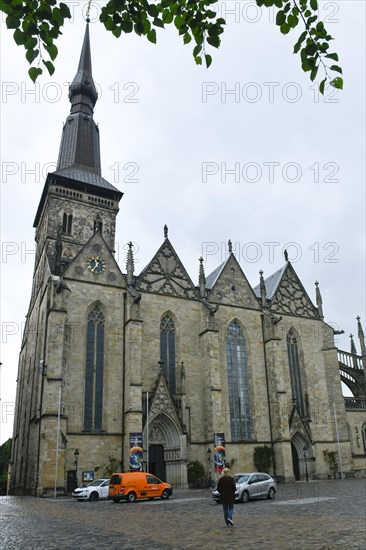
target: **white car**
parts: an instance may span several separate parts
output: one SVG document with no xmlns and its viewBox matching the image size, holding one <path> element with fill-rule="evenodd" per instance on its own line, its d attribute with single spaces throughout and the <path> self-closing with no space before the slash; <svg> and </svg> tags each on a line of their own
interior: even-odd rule
<svg viewBox="0 0 366 550">
<path fill-rule="evenodd" d="M 76 488 L 72 494 L 72 497 L 78 500 L 87 500 L 94 501 L 99 499 L 108 498 L 109 482 L 109 478 L 107 479 L 98 479 L 91 482 L 86 486 L 82 487 Z"/>
</svg>

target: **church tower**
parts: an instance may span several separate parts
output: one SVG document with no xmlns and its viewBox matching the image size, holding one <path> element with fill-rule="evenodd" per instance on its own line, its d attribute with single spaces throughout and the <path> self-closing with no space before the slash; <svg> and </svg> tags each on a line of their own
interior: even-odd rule
<svg viewBox="0 0 366 550">
<path fill-rule="evenodd" d="M 10 487 L 12 492 L 24 494 L 50 494 L 56 476 L 58 489 L 64 493 L 65 470 L 70 488 L 78 480 L 68 479 L 73 473 L 73 454 L 78 446 L 69 436 L 70 430 L 79 433 L 118 431 L 117 423 L 111 428 L 107 426 L 106 401 L 106 379 L 111 379 L 114 363 L 104 359 L 104 350 L 108 343 L 106 305 L 113 301 L 115 318 L 108 320 L 116 327 L 120 326 L 122 297 L 121 289 L 125 288 L 124 278 L 114 258 L 116 217 L 123 194 L 101 176 L 99 130 L 93 118 L 93 110 L 98 96 L 92 74 L 89 27 L 87 23 L 78 69 L 69 89 L 70 113 L 64 125 L 56 170 L 47 176 L 34 221 L 36 246 L 36 253 L 32 292 L 20 355 L 19 364 Z M 117 336 L 115 344 L 118 348 L 114 356 L 117 364 L 122 354 L 120 341 Z M 56 451 L 58 460 L 57 476 L 55 472 Z M 86 333 L 88 344 L 82 346 Z"/>
</svg>

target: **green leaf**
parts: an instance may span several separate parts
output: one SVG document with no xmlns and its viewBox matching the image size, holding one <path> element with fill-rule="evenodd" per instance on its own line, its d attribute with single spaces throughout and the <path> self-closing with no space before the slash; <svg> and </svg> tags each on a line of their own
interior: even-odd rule
<svg viewBox="0 0 366 550">
<path fill-rule="evenodd" d="M 17 45 L 24 45 L 27 39 L 27 35 L 26 33 L 21 31 L 18 28 L 14 31 L 13 36 L 15 41 Z"/>
<path fill-rule="evenodd" d="M 28 72 L 29 75 L 32 81 L 35 82 L 38 76 L 42 74 L 42 69 L 37 67 L 31 67 Z"/>
<path fill-rule="evenodd" d="M 216 48 L 219 48 L 221 41 L 219 36 L 218 35 L 216 36 L 209 36 L 207 39 L 207 43 Z"/>
<path fill-rule="evenodd" d="M 318 10 L 318 5 L 317 0 L 310 0 L 310 5 L 313 10 L 316 11 Z"/>
<path fill-rule="evenodd" d="M 156 31 L 155 29 L 151 29 L 146 35 L 149 41 L 155 44 L 156 44 Z"/>
<path fill-rule="evenodd" d="M 332 65 L 330 68 L 330 70 L 332 70 L 338 72 L 342 74 L 343 73 L 342 68 L 336 65 Z"/>
<path fill-rule="evenodd" d="M 277 12 L 276 19 L 276 25 L 280 26 L 286 21 L 286 17 L 283 11 L 281 10 Z"/>
<path fill-rule="evenodd" d="M 166 8 L 163 12 L 162 17 L 163 22 L 166 24 L 170 24 L 173 20 L 174 17 L 172 13 L 167 9 Z"/>
<path fill-rule="evenodd" d="M 207 54 L 205 54 L 205 57 L 206 67 L 209 68 L 212 62 L 212 58 L 211 55 Z"/>
<path fill-rule="evenodd" d="M 30 64 L 36 59 L 39 54 L 39 49 L 31 49 L 26 51 L 26 58 Z"/>
<path fill-rule="evenodd" d="M 284 35 L 288 33 L 291 29 L 290 24 L 289 26 L 286 22 L 284 23 L 280 26 L 280 30 L 283 35 L 284 33 Z"/>
<path fill-rule="evenodd" d="M 323 80 L 322 80 L 319 86 L 319 90 L 322 95 L 324 95 L 324 88 L 326 81 L 326 79 L 325 79 Z"/>
<path fill-rule="evenodd" d="M 52 76 L 55 70 L 54 66 L 51 61 L 44 61 L 43 59 L 43 63 L 46 67 L 50 75 L 51 76 Z"/>
<path fill-rule="evenodd" d="M 59 8 L 60 6 L 60 9 L 61 13 L 64 18 L 71 18 L 71 14 L 69 8 L 66 3 L 61 2 Z"/>
<path fill-rule="evenodd" d="M 8 29 L 15 29 L 19 27 L 20 25 L 20 18 L 12 14 L 9 14 L 6 18 L 6 25 Z"/>
<path fill-rule="evenodd" d="M 164 21 L 161 19 L 157 17 L 153 20 L 153 24 L 158 27 L 163 28 L 164 28 Z"/>
<path fill-rule="evenodd" d="M 148 13 L 150 16 L 155 18 L 159 16 L 159 10 L 156 5 L 152 4 L 150 4 L 147 9 Z"/>
<path fill-rule="evenodd" d="M 200 44 L 196 46 L 195 47 L 193 50 L 193 56 L 195 57 L 201 52 L 202 48 L 202 44 Z"/>
<path fill-rule="evenodd" d="M 195 56 L 195 61 L 197 65 L 202 65 L 202 57 L 200 56 Z"/>
<path fill-rule="evenodd" d="M 115 37 L 119 38 L 122 32 L 122 29 L 120 25 L 119 27 L 115 27 L 112 31 L 112 33 Z"/>
<path fill-rule="evenodd" d="M 317 75 L 318 70 L 319 66 L 315 66 L 311 71 L 310 77 L 311 81 L 314 81 Z"/>
<path fill-rule="evenodd" d="M 184 35 L 184 39 L 183 40 L 184 44 L 188 44 L 191 40 L 192 39 L 190 34 L 187 31 Z"/>
<path fill-rule="evenodd" d="M 131 20 L 122 20 L 121 24 L 120 25 L 121 28 L 124 33 L 131 33 L 133 29 L 133 24 Z"/>
<path fill-rule="evenodd" d="M 36 38 L 32 36 L 28 38 L 25 43 L 25 47 L 28 51 L 28 49 L 33 49 L 37 46 L 38 42 L 37 38 Z"/>
<path fill-rule="evenodd" d="M 48 52 L 52 61 L 56 58 L 58 54 L 58 50 L 56 46 L 53 44 L 45 46 L 46 51 Z"/>
<path fill-rule="evenodd" d="M 340 77 L 335 77 L 330 83 L 330 85 L 337 89 L 343 89 L 343 79 Z"/>
<path fill-rule="evenodd" d="M 324 56 L 327 58 L 333 59 L 335 61 L 339 61 L 339 58 L 337 54 L 335 53 L 331 53 Z"/>
<path fill-rule="evenodd" d="M 180 15 L 176 15 L 175 19 L 174 20 L 174 24 L 178 30 L 179 29 L 185 24 L 185 18 Z"/>
</svg>

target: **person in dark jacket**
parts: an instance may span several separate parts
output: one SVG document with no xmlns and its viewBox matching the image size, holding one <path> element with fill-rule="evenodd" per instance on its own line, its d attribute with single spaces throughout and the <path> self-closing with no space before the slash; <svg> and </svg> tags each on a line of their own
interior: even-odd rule
<svg viewBox="0 0 366 550">
<path fill-rule="evenodd" d="M 218 482 L 217 489 L 220 494 L 219 500 L 223 507 L 224 516 L 225 522 L 227 526 L 233 526 L 234 524 L 232 517 L 233 515 L 236 486 L 233 478 L 230 474 L 230 470 L 227 468 L 223 468 L 223 476 L 219 478 Z"/>
</svg>

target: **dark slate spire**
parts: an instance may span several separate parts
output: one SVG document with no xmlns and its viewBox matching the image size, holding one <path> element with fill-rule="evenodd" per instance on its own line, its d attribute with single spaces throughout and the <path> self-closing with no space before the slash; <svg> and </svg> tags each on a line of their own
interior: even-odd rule
<svg viewBox="0 0 366 550">
<path fill-rule="evenodd" d="M 57 167 L 57 172 L 65 169 L 73 169 L 76 175 L 76 171 L 87 171 L 101 176 L 100 148 L 99 139 L 99 130 L 93 119 L 93 110 L 98 97 L 92 74 L 89 29 L 89 24 L 87 23 L 78 69 L 76 74 L 69 88 L 69 97 L 71 104 L 71 112 L 64 125 Z"/>
<path fill-rule="evenodd" d="M 318 312 L 321 319 L 323 319 L 324 318 L 322 306 L 322 299 L 319 287 L 319 282 L 317 281 L 315 282 L 316 290 L 316 303 L 318 308 Z"/>
</svg>

